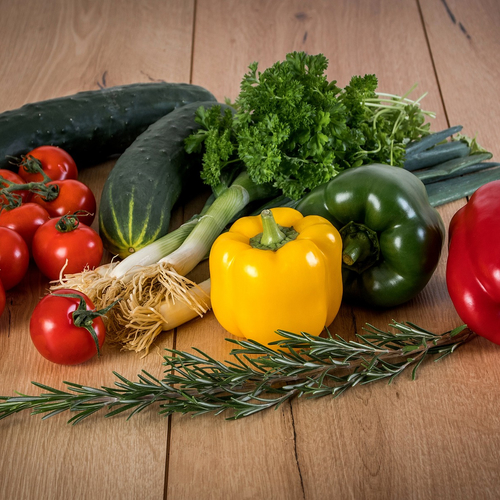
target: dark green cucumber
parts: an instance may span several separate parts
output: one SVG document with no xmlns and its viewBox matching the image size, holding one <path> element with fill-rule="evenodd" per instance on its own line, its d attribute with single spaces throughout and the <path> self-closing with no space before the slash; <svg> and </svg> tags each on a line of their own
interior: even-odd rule
<svg viewBox="0 0 500 500">
<path fill-rule="evenodd" d="M 206 89 L 191 84 L 158 82 L 159 83 L 139 83 L 81 92 L 77 94 L 24 105 L 20 108 L 0 114 L 0 168 L 15 169 L 12 157 L 19 158 L 36 147 L 43 145 L 56 145 L 70 153 L 79 167 L 98 163 L 115 154 L 120 154 L 150 125 L 173 110 L 190 102 L 203 101 L 216 101 L 215 97 Z"/>
<path fill-rule="evenodd" d="M 188 104 L 171 112 L 153 124 L 131 144 L 119 158 L 111 171 L 103 188 L 99 210 L 99 230 L 105 246 L 110 252 L 123 258 L 156 240 L 167 233 L 169 227 L 171 210 L 181 195 L 200 188 L 201 155 L 185 153 L 184 140 L 200 126 L 195 121 L 195 111 L 199 106 L 209 107 L 214 105 L 227 106 L 209 101 Z"/>
</svg>

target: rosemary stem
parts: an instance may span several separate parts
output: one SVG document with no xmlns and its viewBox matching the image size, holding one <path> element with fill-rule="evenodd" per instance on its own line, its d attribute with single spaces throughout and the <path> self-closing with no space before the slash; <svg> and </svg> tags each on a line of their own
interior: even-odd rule
<svg viewBox="0 0 500 500">
<path fill-rule="evenodd" d="M 30 409 L 32 414 L 44 414 L 44 419 L 67 410 L 77 414 L 68 421 L 74 424 L 102 409 L 107 408 L 106 416 L 112 416 L 131 409 L 131 416 L 149 406 L 159 403 L 161 414 L 168 415 L 175 412 L 196 414 L 231 412 L 231 419 L 243 417 L 273 407 L 300 395 L 315 397 L 330 395 L 337 396 L 355 386 L 385 379 L 392 380 L 413 365 L 412 379 L 423 360 L 430 355 L 446 356 L 475 336 L 465 325 L 439 335 L 430 332 L 410 323 L 394 323 L 390 326 L 397 332 L 384 331 L 368 325 L 359 341 L 346 341 L 340 337 L 323 337 L 279 331 L 282 338 L 278 351 L 253 341 L 227 339 L 239 347 L 230 352 L 236 361 L 219 362 L 200 351 L 196 354 L 172 350 L 164 357 L 166 370 L 163 379 L 159 380 L 143 371 L 136 383 L 116 373 L 119 380 L 114 388 L 102 387 L 98 389 L 68 382 L 64 382 L 72 392 L 66 392 L 35 382 L 32 383 L 46 392 L 36 396 L 19 395 L 12 397 L 0 397 L 0 419 Z"/>
</svg>

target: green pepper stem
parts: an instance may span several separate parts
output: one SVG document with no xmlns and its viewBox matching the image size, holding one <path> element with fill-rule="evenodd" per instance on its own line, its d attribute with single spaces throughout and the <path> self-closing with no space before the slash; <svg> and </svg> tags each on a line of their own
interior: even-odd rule
<svg viewBox="0 0 500 500">
<path fill-rule="evenodd" d="M 266 209 L 261 212 L 261 218 L 263 226 L 263 232 L 260 241 L 261 245 L 269 247 L 277 245 L 283 241 L 286 237 L 284 233 L 280 229 L 274 218 L 274 217 L 270 209 Z"/>
<path fill-rule="evenodd" d="M 342 261 L 344 266 L 359 273 L 363 272 L 374 264 L 379 260 L 380 252 L 380 246 L 378 236 L 376 232 L 362 224 L 351 221 L 339 230 L 343 243 Z"/>
<path fill-rule="evenodd" d="M 372 246 L 367 236 L 363 233 L 358 233 L 355 235 L 350 235 L 345 238 L 342 258 L 344 263 L 349 266 L 354 265 L 359 260 L 361 261 L 370 255 Z"/>
</svg>

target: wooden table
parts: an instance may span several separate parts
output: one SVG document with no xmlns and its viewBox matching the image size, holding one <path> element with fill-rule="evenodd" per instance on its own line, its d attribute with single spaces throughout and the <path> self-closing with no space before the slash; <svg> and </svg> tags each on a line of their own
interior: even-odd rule
<svg viewBox="0 0 500 500">
<path fill-rule="evenodd" d="M 477 337 L 444 361 L 423 363 L 415 382 L 406 374 L 389 385 L 382 382 L 356 388 L 335 399 L 295 400 L 280 407 L 239 421 L 226 421 L 224 416 L 161 416 L 149 410 L 127 421 L 125 415 L 106 420 L 100 413 L 76 426 L 67 425 L 67 413 L 43 421 L 26 413 L 0 421 L 0 498 L 5 499 L 226 499 L 468 499 L 500 498 L 500 347 Z M 262 70 L 295 49 L 325 54 L 330 62 L 328 75 L 344 87 L 353 74 L 376 73 L 380 90 L 401 94 L 418 82 L 417 94 L 428 92 L 424 107 L 437 112 L 432 130 L 460 124 L 498 159 L 500 130 L 498 86 L 500 79 L 500 6 L 496 0 L 359 0 L 355 1 L 131 0 L 0 0 L 0 112 L 32 102 L 105 86 L 151 81 L 190 82 L 209 88 L 219 100 L 236 97 L 241 79 L 251 61 L 259 61 Z M 153 352 L 145 358 L 106 347 L 103 358 L 75 367 L 63 367 L 46 362 L 31 344 L 28 325 L 32 309 L 47 290 L 48 283 L 32 265 L 24 281 L 8 293 L 6 309 L 0 320 L 0 394 L 36 393 L 31 380 L 62 388 L 64 379 L 93 386 L 114 384 L 113 370 L 132 378 L 143 369 L 161 377 L 161 351 L 165 346 L 185 350 L 195 346 L 222 360 L 228 357 L 227 335 L 210 313 L 160 337 Z M 445 279 L 446 249 L 433 279 L 418 297 L 402 307 L 382 312 L 343 305 L 331 330 L 351 339 L 366 321 L 383 328 L 392 320 L 412 321 L 439 334 L 461 324 L 447 293 Z M 82 170 L 80 178 L 99 196 L 101 187 L 114 162 Z M 466 200 L 461 200 L 439 208 L 445 224 Z M 189 205 L 175 212 L 174 225 L 186 218 L 196 207 Z M 207 276 L 206 267 L 200 266 L 198 277 Z"/>
</svg>

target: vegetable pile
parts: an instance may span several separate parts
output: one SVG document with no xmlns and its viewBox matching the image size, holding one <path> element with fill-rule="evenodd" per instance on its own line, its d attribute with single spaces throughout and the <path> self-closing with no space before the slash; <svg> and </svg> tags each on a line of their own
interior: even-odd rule
<svg viewBox="0 0 500 500">
<path fill-rule="evenodd" d="M 377 81 L 374 75 L 353 78 L 344 90 L 326 79 L 327 60 L 323 55 L 311 56 L 301 53 L 291 53 L 286 59 L 259 74 L 255 63 L 243 80 L 241 92 L 233 106 L 222 105 L 198 106 L 193 117 L 199 126 L 184 140 L 181 132 L 174 134 L 178 141 L 182 139 L 189 155 L 202 155 L 201 179 L 212 187 L 214 198 L 180 246 L 173 250 L 169 243 L 174 236 L 159 239 L 144 252 L 135 245 L 134 254 L 123 261 L 103 279 L 102 272 L 96 276 L 95 289 L 80 288 L 105 306 L 118 296 L 122 298 L 116 314 L 112 313 L 111 328 L 119 342 L 129 349 L 145 351 L 163 329 L 171 329 L 178 324 L 166 323 L 163 319 L 177 316 L 169 304 L 187 302 L 196 315 L 206 313 L 209 297 L 200 292 L 209 288 L 210 283 L 203 283 L 200 288 L 184 277 L 208 254 L 215 240 L 228 224 L 257 203 L 268 201 L 280 195 L 296 200 L 312 189 L 330 180 L 340 171 L 374 161 L 392 161 L 396 165 L 402 165 L 406 144 L 429 134 L 429 124 L 425 124 L 425 118 L 434 114 L 420 110 L 419 103 L 403 97 L 375 94 Z M 128 207 L 106 203 L 106 212 L 115 211 L 114 222 L 125 213 L 125 221 L 120 225 L 122 234 L 130 232 L 130 227 L 144 228 L 144 223 L 135 225 L 135 203 L 133 195 L 127 198 Z M 138 140 L 144 144 L 156 137 L 152 126 Z M 143 163 L 150 159 L 151 150 L 139 147 Z M 173 114 L 188 110 L 187 106 L 168 115 L 164 120 L 173 120 Z M 80 286 L 77 281 L 65 281 L 61 286 Z M 138 264 L 144 266 L 132 275 L 130 269 L 137 269 Z M 176 171 L 175 162 L 169 168 Z M 82 282 L 89 283 L 88 275 Z"/>
<path fill-rule="evenodd" d="M 160 333 L 206 312 L 211 306 L 211 279 L 197 285 L 185 276 L 208 255 L 215 240 L 233 222 L 262 204 L 269 209 L 283 204 L 295 208 L 319 186 L 341 183 L 342 174 L 379 163 L 393 166 L 403 179 L 394 192 L 393 204 L 408 198 L 404 169 L 413 172 L 413 184 L 420 178 L 427 182 L 424 190 L 420 182 L 416 217 L 404 216 L 407 248 L 416 243 L 413 259 L 407 260 L 408 251 L 402 251 L 390 262 L 390 246 L 382 240 L 382 252 L 371 272 L 391 268 L 392 276 L 387 272 L 380 282 L 399 283 L 392 293 L 381 292 L 367 301 L 366 290 L 379 283 L 378 278 L 370 285 L 366 282 L 368 271 L 358 279 L 343 266 L 345 297 L 372 305 L 392 307 L 410 299 L 423 288 L 434 271 L 440 255 L 444 234 L 442 221 L 430 207 L 467 195 L 475 186 L 499 175 L 498 164 L 486 162 L 492 157 L 473 140 L 460 135 L 460 126 L 432 134 L 426 119 L 435 115 L 421 109 L 419 100 L 376 92 L 377 80 L 374 75 L 355 76 L 343 90 L 326 78 L 327 61 L 324 56 L 294 52 L 261 73 L 254 62 L 242 81 L 240 94 L 233 104 L 194 103 L 174 111 L 146 130 L 118 161 L 104 189 L 100 226 L 105 245 L 114 253 L 131 254 L 121 262 L 99 268 L 95 272 L 66 276 L 64 281 L 54 286 L 76 288 L 85 293 L 102 308 L 119 298 L 119 304 L 108 316 L 109 337 L 124 348 L 145 353 Z M 165 175 L 179 183 L 179 164 L 188 158 L 201 167 L 200 177 L 213 191 L 201 214 L 176 230 L 165 235 L 165 221 L 178 195 L 163 179 Z M 414 220 L 428 221 L 429 240 L 417 241 L 411 232 L 418 230 Z M 145 165 L 146 175 L 138 174 L 135 184 L 127 184 L 128 173 L 138 163 Z M 355 190 L 359 199 L 371 195 L 367 181 L 363 190 L 356 179 Z M 388 190 L 382 194 L 384 213 L 392 208 L 385 199 Z M 111 196 L 112 191 L 130 193 L 125 196 Z M 169 205 L 154 210 L 155 201 Z M 411 270 L 401 272 L 397 260 Z M 457 179 L 468 179 L 468 183 L 455 185 Z M 153 178 L 159 181 L 152 192 Z M 139 208 L 147 201 L 147 208 Z"/>
<path fill-rule="evenodd" d="M 207 357 L 172 351 L 165 364 L 172 374 L 160 382 L 143 375 L 137 384 L 119 376 L 118 389 L 99 392 L 99 402 L 92 402 L 88 388 L 69 383 L 76 396 L 36 384 L 50 392 L 39 398 L 0 398 L 0 418 L 30 407 L 41 413 L 67 407 L 79 411 L 76 422 L 109 404 L 113 415 L 129 408 L 138 411 L 160 399 L 165 413 L 233 410 L 237 418 L 274 406 L 295 395 L 339 394 L 356 383 L 394 377 L 429 354 L 448 354 L 476 333 L 485 334 L 465 297 L 475 293 L 485 303 L 477 288 L 479 281 L 491 296 L 491 315 L 496 315 L 495 262 L 475 268 L 474 261 L 485 263 L 499 249 L 496 239 L 480 245 L 480 258 L 473 260 L 464 243 L 480 237 L 470 227 L 495 224 L 495 208 L 485 212 L 483 205 L 490 202 L 500 179 L 500 165 L 473 139 L 461 135 L 461 125 L 432 133 L 427 119 L 435 116 L 409 97 L 378 92 L 376 75 L 354 76 L 344 89 L 326 78 L 328 62 L 324 56 L 294 52 L 260 73 L 256 62 L 250 65 L 235 103 L 217 103 L 209 91 L 193 86 L 168 85 L 160 89 L 134 86 L 116 89 L 130 128 L 115 123 L 117 137 L 98 134 L 106 146 L 95 152 L 94 161 L 100 161 L 113 152 L 121 153 L 103 189 L 99 211 L 99 235 L 89 227 L 96 211 L 95 199 L 76 178 L 69 153 L 57 179 L 35 159 L 36 149 L 27 154 L 27 144 L 33 144 L 29 126 L 23 141 L 18 174 L 6 169 L 1 178 L 0 238 L 24 249 L 7 257 L 0 251 L 0 315 L 5 305 L 5 291 L 20 283 L 31 253 L 42 272 L 52 281 L 52 293 L 43 299 L 33 314 L 31 335 L 35 346 L 49 361 L 66 364 L 82 363 L 99 353 L 104 340 L 146 355 L 158 335 L 212 309 L 223 329 L 246 340 L 235 340 L 237 362 L 224 365 Z M 396 335 L 370 327 L 362 338 L 367 348 L 321 332 L 332 323 L 344 299 L 364 307 L 391 308 L 413 299 L 426 286 L 438 265 L 445 239 L 445 226 L 435 207 L 477 192 L 452 221 L 447 278 L 450 295 L 465 325 L 439 336 L 409 323 L 395 323 Z M 171 211 L 181 199 L 200 193 L 205 184 L 211 191 L 201 212 L 169 233 Z M 75 311 L 60 330 L 80 332 L 73 344 L 39 316 L 42 302 Z M 87 126 L 80 136 L 72 130 L 67 147 L 79 154 L 94 143 Z M 203 283 L 193 283 L 186 275 L 208 257 L 211 277 Z M 144 92 L 135 121 L 126 107 L 137 90 Z M 217 405 L 198 384 L 184 381 L 209 379 Z M 109 108 L 90 117 L 88 123 L 109 122 Z M 106 96 L 91 94 L 77 97 L 76 102 L 101 101 Z M 118 258 L 100 267 L 104 247 Z M 464 254 L 473 273 L 456 272 Z M 239 354 L 260 356 L 251 366 L 240 359 Z M 167 108 L 152 103 L 167 91 Z M 62 138 L 55 132 L 48 142 L 61 146 Z M 48 253 L 47 242 L 57 242 L 58 252 Z M 23 124 L 27 114 L 18 110 L 12 114 Z M 39 104 L 52 117 L 53 102 Z M 335 374 L 339 366 L 352 371 L 346 377 Z M 86 124 L 85 113 L 77 105 L 79 119 Z M 54 127 L 66 118 L 56 113 Z"/>
</svg>

